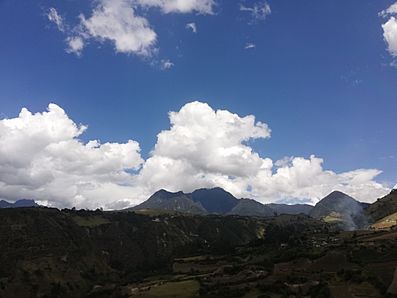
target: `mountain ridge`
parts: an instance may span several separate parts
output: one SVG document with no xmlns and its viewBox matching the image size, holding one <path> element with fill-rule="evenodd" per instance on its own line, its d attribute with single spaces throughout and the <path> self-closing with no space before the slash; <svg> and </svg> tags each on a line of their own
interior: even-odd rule
<svg viewBox="0 0 397 298">
<path fill-rule="evenodd" d="M 238 199 L 230 193 L 219 187 L 209 189 L 205 188 L 197 189 L 190 193 L 185 193 L 181 191 L 173 192 L 162 189 L 156 192 L 145 201 L 137 206 L 125 209 L 125 211 L 154 210 L 160 210 L 196 214 L 212 214 L 229 215 L 252 216 L 260 216 L 262 217 L 273 216 L 277 214 L 309 214 L 313 206 L 306 204 L 286 205 L 288 204 L 264 204 L 253 199 L 245 198 Z"/>
<path fill-rule="evenodd" d="M 271 217 L 283 214 L 289 214 L 294 215 L 301 214 L 305 214 L 317 219 L 336 225 L 345 230 L 365 229 L 369 228 L 371 224 L 397 211 L 397 191 L 393 190 L 390 194 L 380 199 L 376 202 L 372 204 L 360 202 L 354 198 L 340 191 L 333 191 L 322 199 L 314 206 L 306 204 L 297 204 L 293 205 L 272 203 L 268 204 L 263 204 L 253 199 L 249 199 L 245 198 L 239 199 L 221 188 L 218 187 L 210 189 L 201 188 L 190 193 L 185 193 L 181 191 L 176 192 L 172 192 L 162 189 L 153 194 L 148 200 L 134 207 L 126 209 L 126 211 L 140 211 L 146 213 L 161 213 L 161 210 L 182 213 L 204 215 L 210 214 L 227 215 L 252 216 L 257 217 Z"/>
<path fill-rule="evenodd" d="M 378 198 L 377 201 L 370 205 L 366 210 L 367 215 L 374 221 L 377 221 L 390 215 L 396 212 L 397 212 L 397 189 L 392 189 L 390 193 L 381 198 Z"/>
<path fill-rule="evenodd" d="M 195 214 L 204 214 L 208 213 L 206 209 L 198 202 L 194 202 L 189 194 L 186 194 L 181 191 L 175 192 L 171 192 L 161 189 L 153 194 L 149 199 L 138 205 L 134 207 L 126 209 L 127 211 L 130 210 L 134 211 L 135 210 L 150 209 L 161 210 L 174 211 Z"/>
<path fill-rule="evenodd" d="M 210 213 L 217 214 L 222 214 L 226 213 L 232 209 L 237 205 L 239 201 L 230 193 L 219 187 L 209 189 L 205 188 L 198 189 L 194 191 L 190 194 L 194 202 L 200 202 L 205 209 Z"/>
<path fill-rule="evenodd" d="M 4 200 L 0 200 L 0 208 L 18 208 L 35 207 L 39 207 L 39 206 L 34 200 L 28 199 L 22 199 L 18 200 L 13 203 Z"/>
<path fill-rule="evenodd" d="M 251 199 L 242 198 L 241 200 L 240 198 L 238 203 L 232 210 L 227 213 L 229 215 L 252 216 L 267 217 L 274 216 L 274 210 L 267 206 L 255 200 Z"/>
<path fill-rule="evenodd" d="M 277 214 L 299 214 L 303 213 L 308 215 L 310 212 L 314 207 L 313 205 L 305 204 L 294 204 L 290 205 L 288 204 L 271 203 L 266 205 L 268 206 L 274 210 Z"/>
</svg>

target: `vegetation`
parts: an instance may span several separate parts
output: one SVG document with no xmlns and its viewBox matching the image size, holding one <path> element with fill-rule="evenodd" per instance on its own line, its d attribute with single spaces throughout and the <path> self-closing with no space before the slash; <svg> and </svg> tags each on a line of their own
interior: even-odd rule
<svg viewBox="0 0 397 298">
<path fill-rule="evenodd" d="M 0 209 L 0 297 L 210 297 L 387 297 L 397 263 L 397 232 L 392 230 L 342 232 L 334 226 L 305 215 L 284 215 L 267 218 L 210 215 L 204 216 L 160 212 L 144 214 L 129 212 L 112 212 L 40 208 Z"/>
</svg>

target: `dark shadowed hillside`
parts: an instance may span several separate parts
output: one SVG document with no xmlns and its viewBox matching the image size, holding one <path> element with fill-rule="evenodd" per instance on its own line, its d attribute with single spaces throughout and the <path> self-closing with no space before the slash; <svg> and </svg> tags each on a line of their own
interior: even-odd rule
<svg viewBox="0 0 397 298">
<path fill-rule="evenodd" d="M 185 194 L 182 191 L 173 193 L 165 190 L 160 190 L 155 193 L 146 201 L 132 208 L 126 210 L 140 210 L 144 209 L 163 210 L 195 214 L 204 214 L 208 212 L 203 208 L 200 202 L 194 202 L 191 197 L 191 195 Z"/>
<path fill-rule="evenodd" d="M 155 193 L 146 201 L 132 208 L 126 209 L 135 211 L 147 209 L 156 210 L 163 210 L 195 214 L 204 214 L 208 213 L 213 214 L 225 214 L 229 212 L 238 204 L 239 200 L 232 195 L 221 188 L 214 188 L 212 189 L 202 189 L 196 190 L 192 193 L 186 194 L 180 191 L 175 193 L 164 190 L 161 190 Z"/>
<path fill-rule="evenodd" d="M 368 207 L 366 210 L 366 212 L 373 221 L 377 221 L 385 217 L 397 212 L 397 190 L 395 189 L 394 189 L 387 195 L 382 198 L 379 199 Z"/>
<path fill-rule="evenodd" d="M 233 195 L 226 191 L 221 188 L 217 187 L 218 188 L 206 189 L 201 189 L 195 190 L 192 194 L 192 199 L 196 202 L 200 202 L 203 207 L 210 213 L 224 214 L 232 210 L 238 203 L 238 199 L 233 196 Z"/>
<path fill-rule="evenodd" d="M 201 253 L 215 253 L 228 252 L 231 248 L 242 245 L 263 237 L 264 223 L 249 218 L 206 216 L 166 216 L 152 217 L 126 212 L 113 213 L 86 211 L 59 210 L 44 208 L 0 209 L 0 297 L 80 297 L 88 294 L 96 284 L 103 282 L 120 284 L 125 280 L 133 280 L 137 276 L 144 276 L 147 272 L 166 269 L 171 263 L 173 257 Z"/>
<path fill-rule="evenodd" d="M 387 290 L 392 283 L 397 257 L 396 231 L 375 231 L 339 232 L 335 227 L 306 215 L 283 215 L 275 217 L 250 217 L 207 215 L 182 215 L 178 214 L 146 216 L 130 212 L 116 212 L 61 210 L 43 208 L 0 209 L 0 298 L 48 297 L 134 298 L 239 297 L 350 297 L 346 293 L 354 297 L 387 297 Z"/>
<path fill-rule="evenodd" d="M 274 216 L 274 212 L 271 208 L 256 201 L 251 199 L 240 199 L 237 205 L 227 214 L 233 214 L 243 216 L 256 216 L 263 217 Z"/>
<path fill-rule="evenodd" d="M 270 203 L 272 204 L 266 204 L 278 214 L 309 214 L 313 207 L 312 205 L 304 204 L 296 204 L 292 205 L 282 204 Z"/>
</svg>

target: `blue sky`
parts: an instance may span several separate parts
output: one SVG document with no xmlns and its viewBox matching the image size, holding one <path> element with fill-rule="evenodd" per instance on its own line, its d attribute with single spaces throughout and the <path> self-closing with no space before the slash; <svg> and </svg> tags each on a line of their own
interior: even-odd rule
<svg viewBox="0 0 397 298">
<path fill-rule="evenodd" d="M 196 100 L 207 103 L 214 109 L 224 109 L 242 116 L 254 115 L 257 121 L 266 122 L 272 130 L 272 138 L 248 141 L 251 147 L 262 156 L 277 160 L 287 156 L 300 156 L 308 158 L 312 153 L 324 159 L 323 167 L 337 173 L 364 168 L 372 168 L 382 170 L 376 181 L 392 186 L 397 182 L 397 140 L 395 130 L 397 126 L 397 68 L 391 65 L 394 59 L 384 39 L 382 25 L 386 20 L 378 15 L 395 1 L 340 0 L 330 1 L 266 1 L 272 11 L 263 18 L 257 18 L 249 11 L 241 11 L 241 6 L 251 8 L 266 2 L 217 0 L 212 13 L 203 14 L 193 10 L 186 13 L 166 13 L 157 8 L 137 8 L 134 12 L 148 20 L 150 27 L 157 33 L 156 52 L 150 56 L 116 52 L 114 42 L 88 37 L 80 56 L 65 51 L 68 32 L 62 32 L 47 18 L 48 10 L 53 7 L 69 28 L 76 28 L 80 12 L 89 18 L 97 2 L 88 0 L 48 1 L 22 1 L 0 0 L 0 118 L 15 118 L 23 106 L 34 112 L 43 112 L 51 101 L 62 107 L 73 121 L 88 125 L 89 129 L 80 137 L 84 141 L 98 139 L 104 142 L 125 142 L 129 139 L 139 142 L 145 160 L 156 143 L 156 136 L 160 131 L 170 128 L 167 112 L 180 110 L 186 103 Z M 168 69 L 162 69 L 161 62 L 168 60 L 174 64 Z M 185 26 L 193 21 L 197 27 L 196 34 Z M 246 49 L 246 44 L 255 44 L 253 48 Z"/>
</svg>

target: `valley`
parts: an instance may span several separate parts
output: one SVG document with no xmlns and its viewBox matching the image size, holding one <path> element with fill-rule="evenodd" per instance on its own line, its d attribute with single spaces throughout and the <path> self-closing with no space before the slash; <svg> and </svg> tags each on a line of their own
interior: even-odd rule
<svg viewBox="0 0 397 298">
<path fill-rule="evenodd" d="M 131 209 L 117 211 L 58 209 L 39 206 L 0 209 L 0 297 L 147 297 L 361 297 L 394 297 L 397 293 L 397 227 L 394 209 L 389 206 L 394 204 L 395 191 L 365 208 L 357 201 L 343 193 L 333 192 L 322 200 L 306 214 L 279 214 L 269 206 L 248 199 L 242 200 L 236 199 L 222 189 L 200 191 L 204 198 L 206 193 L 212 194 L 211 200 L 205 201 L 200 196 L 193 199 L 190 194 L 159 191 L 141 205 Z M 306 208 L 306 206 L 286 206 L 289 210 Z"/>
</svg>

